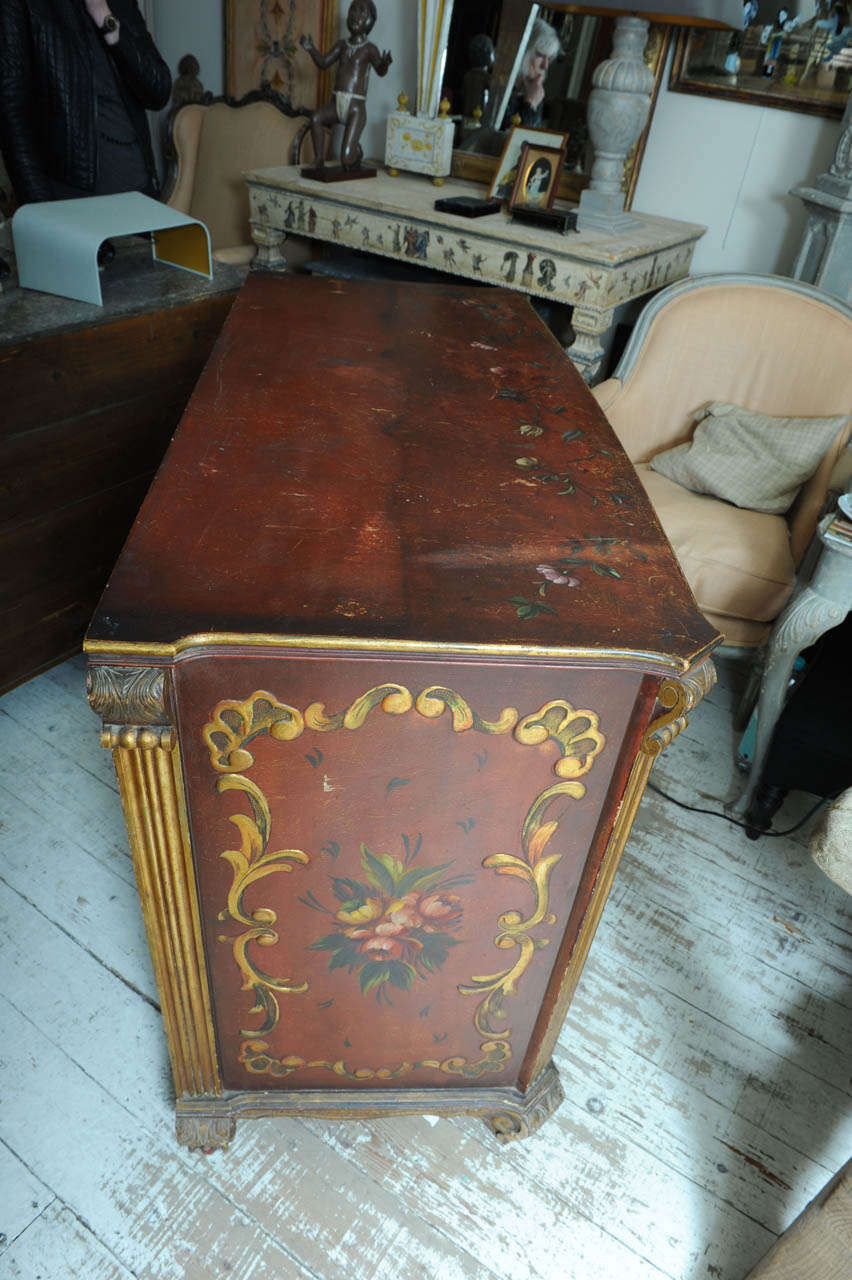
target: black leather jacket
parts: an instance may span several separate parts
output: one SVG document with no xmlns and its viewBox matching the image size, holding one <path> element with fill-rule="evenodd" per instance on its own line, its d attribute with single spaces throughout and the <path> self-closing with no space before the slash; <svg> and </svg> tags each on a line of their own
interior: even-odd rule
<svg viewBox="0 0 852 1280">
<path fill-rule="evenodd" d="M 97 180 L 97 127 L 92 54 L 85 24 L 92 25 L 82 0 L 0 0 L 0 149 L 19 203 L 55 198 L 52 180 L 83 191 L 94 191 Z M 156 173 L 145 110 L 162 108 L 168 101 L 172 76 L 149 35 L 135 0 L 111 0 L 110 9 L 121 24 L 118 44 L 107 47 L 115 67 L 117 83 L 138 137 L 151 180 L 151 192 L 156 192 Z"/>
</svg>

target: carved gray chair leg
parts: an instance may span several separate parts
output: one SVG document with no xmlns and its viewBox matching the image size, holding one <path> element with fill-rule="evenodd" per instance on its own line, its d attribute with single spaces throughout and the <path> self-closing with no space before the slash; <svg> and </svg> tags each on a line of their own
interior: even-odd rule
<svg viewBox="0 0 852 1280">
<path fill-rule="evenodd" d="M 748 654 L 745 660 L 748 664 L 744 687 L 736 707 L 734 715 L 734 727 L 742 732 L 747 726 L 759 696 L 765 657 L 764 647 Z"/>
<path fill-rule="evenodd" d="M 748 786 L 734 808 L 734 813 L 745 813 L 759 785 L 775 726 L 781 711 L 796 657 L 829 629 L 840 624 L 852 606 L 852 547 L 829 534 L 828 527 L 833 517 L 828 517 L 821 523 L 818 534 L 821 544 L 821 553 L 810 583 L 795 595 L 778 619 L 768 645 L 757 709 L 756 745 Z"/>
</svg>

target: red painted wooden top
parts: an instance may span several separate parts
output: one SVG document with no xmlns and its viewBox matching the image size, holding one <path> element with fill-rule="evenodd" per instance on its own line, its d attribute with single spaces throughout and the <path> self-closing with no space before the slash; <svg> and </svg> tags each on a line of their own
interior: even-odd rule
<svg viewBox="0 0 852 1280">
<path fill-rule="evenodd" d="M 701 616 L 631 465 L 574 367 L 526 301 L 518 293 L 481 288 L 255 275 L 240 293 L 90 625 L 87 648 L 97 651 L 112 642 L 168 645 L 194 634 L 266 635 L 417 643 L 651 653 L 688 664 L 714 644 L 716 633 Z"/>
</svg>

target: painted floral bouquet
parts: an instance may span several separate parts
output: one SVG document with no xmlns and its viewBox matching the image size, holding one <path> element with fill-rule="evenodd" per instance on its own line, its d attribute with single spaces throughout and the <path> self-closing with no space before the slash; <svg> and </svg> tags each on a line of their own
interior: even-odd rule
<svg viewBox="0 0 852 1280">
<path fill-rule="evenodd" d="M 422 842 L 419 836 L 412 848 L 408 837 L 402 837 L 407 855 L 403 861 L 385 853 L 374 854 L 362 843 L 360 847 L 364 881 L 330 876 L 334 896 L 339 904 L 336 913 L 327 909 L 310 893 L 300 901 L 335 918 L 337 929 L 317 939 L 309 949 L 329 951 L 329 971 L 346 967 L 350 973 L 358 971 L 362 994 L 375 990 L 378 1002 L 392 1003 L 386 990 L 387 984 L 408 991 L 417 976 L 424 980 L 444 964 L 452 947 L 458 945 L 463 909 L 460 898 L 451 890 L 471 881 L 471 876 L 446 877 L 452 862 L 432 867 L 413 867 Z"/>
</svg>

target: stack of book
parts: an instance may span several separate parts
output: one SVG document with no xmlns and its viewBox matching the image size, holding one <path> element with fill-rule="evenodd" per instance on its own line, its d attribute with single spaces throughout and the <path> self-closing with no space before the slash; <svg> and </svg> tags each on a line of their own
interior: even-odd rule
<svg viewBox="0 0 852 1280">
<path fill-rule="evenodd" d="M 848 519 L 843 513 L 837 512 L 829 524 L 825 534 L 832 540 L 842 541 L 845 544 L 852 546 L 852 520 Z"/>
</svg>

